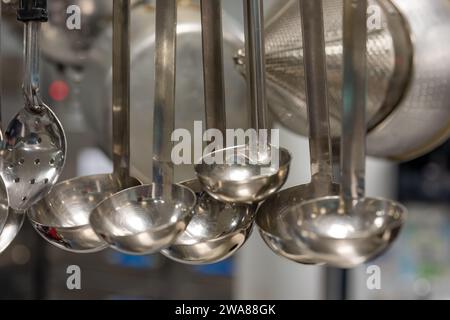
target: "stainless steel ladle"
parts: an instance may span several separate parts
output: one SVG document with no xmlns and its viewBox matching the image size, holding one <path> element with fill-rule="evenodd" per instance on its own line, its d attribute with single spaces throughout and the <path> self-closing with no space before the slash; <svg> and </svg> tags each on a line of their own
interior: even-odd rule
<svg viewBox="0 0 450 320">
<path fill-rule="evenodd" d="M 4 225 L 8 217 L 9 210 L 9 206 L 8 197 L 6 186 L 2 178 L 0 180 L 0 235 Z M 4 163 L 3 158 L 5 153 L 4 146 L 4 139 L 2 121 L 2 105 L 1 93 L 0 95 L 0 151 L 2 159 L 1 165 L 2 163 L 1 171 L 4 171 L 3 165 Z M 1 41 L 2 21 L 2 17 L 1 4 L 0 7 L 0 49 L 2 48 Z M 0 73 L 0 92 L 2 88 L 2 76 Z M 2 66 L 0 64 L 0 70 L 3 70 Z M 2 56 L 0 53 L 0 58 Z M 0 61 L 1 63 L 1 58 Z"/>
<path fill-rule="evenodd" d="M 130 188 L 120 192 L 103 201 L 95 208 L 90 217 L 90 222 L 96 233 L 115 249 L 130 254 L 150 254 L 169 246 L 184 231 L 192 216 L 192 210 L 196 202 L 195 193 L 187 187 L 173 183 L 173 164 L 171 160 L 172 143 L 171 136 L 174 126 L 175 75 L 176 39 L 176 0 L 156 0 L 155 67 L 155 89 L 153 159 L 153 184 Z"/>
<path fill-rule="evenodd" d="M 263 23 L 263 9 L 261 0 L 244 0 L 246 45 L 247 87 L 249 91 L 249 103 L 251 107 L 252 125 L 256 130 L 255 139 L 244 145 L 233 146 L 233 141 L 227 141 L 232 146 L 214 152 L 205 156 L 200 163 L 195 166 L 197 176 L 204 190 L 217 200 L 235 203 L 253 203 L 261 201 L 280 189 L 287 179 L 291 157 L 287 150 L 270 144 L 271 140 L 268 132 L 264 140 L 263 130 L 267 129 L 267 105 L 265 93 L 265 73 Z M 212 159 L 218 159 L 224 162 L 220 163 Z"/>
<path fill-rule="evenodd" d="M 315 264 L 323 262 L 311 253 L 299 237 L 294 236 L 291 229 L 296 228 L 300 221 L 298 208 L 301 203 L 307 200 L 330 195 L 336 195 L 340 187 L 332 182 L 332 156 L 327 95 L 327 78 L 324 33 L 322 0 L 299 0 L 302 24 L 304 66 L 305 70 L 305 81 L 309 128 L 309 144 L 311 164 L 311 183 L 290 188 L 271 196 L 262 203 L 258 209 L 256 221 L 261 235 L 266 244 L 276 253 L 293 261 L 306 264 Z M 298 224 L 290 225 L 291 220 L 296 220 Z"/>
<path fill-rule="evenodd" d="M 186 229 L 169 248 L 160 251 L 164 256 L 179 262 L 189 264 L 198 264 L 215 263 L 233 255 L 245 242 L 251 233 L 256 210 L 256 206 L 251 204 L 235 204 L 218 201 L 202 190 L 198 179 L 193 179 L 182 184 L 190 188 L 197 194 L 197 203 L 195 207 L 193 216 Z M 203 41 L 203 61 L 206 125 L 207 129 L 216 129 L 220 131 L 225 139 L 226 121 L 223 62 L 222 8 L 221 0 L 201 0 L 202 35 Z"/>
<path fill-rule="evenodd" d="M 341 144 L 341 187 L 339 196 L 326 197 L 308 201 L 300 205 L 298 216 L 292 216 L 289 222 L 293 227 L 293 231 L 310 252 L 329 265 L 344 268 L 354 267 L 375 257 L 387 249 L 397 236 L 403 224 L 406 214 L 406 208 L 396 202 L 384 199 L 364 197 L 365 189 L 365 146 L 366 124 L 365 119 L 367 91 L 366 50 L 366 39 L 367 35 L 366 24 L 367 0 L 344 0 L 344 75 L 343 98 L 343 118 Z"/>
<path fill-rule="evenodd" d="M 40 18 L 29 18 L 27 15 L 23 16 L 19 13 L 30 9 L 31 1 L 22 1 L 17 15 L 25 22 L 25 45 L 24 52 L 25 60 L 24 99 L 25 104 L 23 109 L 12 119 L 5 133 L 5 150 L 3 159 L 4 165 L 1 174 L 7 189 L 10 207 L 19 211 L 24 211 L 47 194 L 58 179 L 64 167 L 66 155 L 66 139 L 64 131 L 57 117 L 43 101 L 40 96 L 39 77 L 39 32 L 41 23 L 47 19 L 45 8 L 39 8 L 43 14 Z"/>
<path fill-rule="evenodd" d="M 138 180 L 130 176 L 130 74 L 129 70 L 130 58 L 129 30 L 130 20 L 130 9 L 129 0 L 114 0 L 113 9 L 113 99 L 112 107 L 113 133 L 113 174 L 101 174 L 75 178 L 61 182 L 54 186 L 49 194 L 30 209 L 28 215 L 30 221 L 39 234 L 51 243 L 64 250 L 80 253 L 96 252 L 107 247 L 107 243 L 97 236 L 90 226 L 89 219 L 92 210 L 102 201 L 114 194 L 129 187 L 140 185 Z"/>
<path fill-rule="evenodd" d="M 11 242 L 15 239 L 23 224 L 23 223 L 26 214 L 15 211 L 11 208 L 9 206 L 7 190 L 2 178 L 0 178 L 0 254 L 11 244 Z M 2 93 L 1 95 L 2 87 L 2 76 L 0 73 L 0 151 L 2 158 L 4 154 L 4 139 L 2 125 Z M 2 7 L 0 4 L 0 52 L 2 47 L 1 35 L 2 31 Z M 0 64 L 0 70 L 3 70 L 2 66 Z M 3 159 L 2 162 L 2 166 L 1 170 L 3 170 Z"/>
</svg>

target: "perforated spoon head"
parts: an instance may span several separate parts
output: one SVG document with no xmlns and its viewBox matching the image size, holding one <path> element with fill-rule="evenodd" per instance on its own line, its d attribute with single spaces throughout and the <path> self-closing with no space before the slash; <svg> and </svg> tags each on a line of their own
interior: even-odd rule
<svg viewBox="0 0 450 320">
<path fill-rule="evenodd" d="M 45 196 L 56 182 L 63 171 L 66 157 L 66 138 L 62 125 L 54 113 L 47 106 L 43 105 L 36 110 L 27 107 L 18 112 L 9 124 L 5 134 L 4 169 L 1 173 L 7 189 L 10 205 L 14 210 L 24 211 Z"/>
</svg>

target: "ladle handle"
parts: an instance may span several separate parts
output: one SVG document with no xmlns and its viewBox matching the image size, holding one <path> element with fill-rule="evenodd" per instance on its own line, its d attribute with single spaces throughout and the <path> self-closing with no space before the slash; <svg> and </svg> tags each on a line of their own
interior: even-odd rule
<svg viewBox="0 0 450 320">
<path fill-rule="evenodd" d="M 161 189 L 157 192 L 165 192 L 162 188 L 171 188 L 173 181 L 173 164 L 171 160 L 171 153 L 172 147 L 171 136 L 175 123 L 174 115 L 175 103 L 175 86 L 176 64 L 176 41 L 177 7 L 176 0 L 156 0 L 156 7 L 155 51 L 155 85 L 153 133 L 153 182 Z"/>
<path fill-rule="evenodd" d="M 21 0 L 17 12 L 17 19 L 25 23 L 24 32 L 25 43 L 24 46 L 24 64 L 25 74 L 23 87 L 26 105 L 26 107 L 38 112 L 43 105 L 40 95 L 40 83 L 39 70 L 40 54 L 39 39 L 40 23 L 48 21 L 47 4 L 47 0 L 35 0 L 31 1 L 27 0 Z"/>
<path fill-rule="evenodd" d="M 23 88 L 24 96 L 26 104 L 26 107 L 36 111 L 40 110 L 43 104 L 40 94 L 40 77 L 39 73 L 40 63 L 40 53 L 39 40 L 40 22 L 34 21 L 29 21 L 25 23 L 24 33 L 25 31 L 24 54 L 24 66 L 25 72 Z"/>
<path fill-rule="evenodd" d="M 201 0 L 202 45 L 203 59 L 204 89 L 205 103 L 206 125 L 206 129 L 218 129 L 224 138 L 226 135 L 226 115 L 225 102 L 224 79 L 223 52 L 222 17 L 222 9 L 221 0 Z"/>
<path fill-rule="evenodd" d="M 345 202 L 356 200 L 365 196 L 365 165 L 366 143 L 366 112 L 367 90 L 367 60 L 366 56 L 367 24 L 366 20 L 367 10 L 367 0 L 344 0 L 344 29 L 343 36 L 344 56 L 343 103 L 343 115 L 341 147 L 342 152 L 341 163 L 341 195 Z"/>
<path fill-rule="evenodd" d="M 120 180 L 126 182 L 130 176 L 130 0 L 114 0 L 113 3 L 113 65 L 112 69 L 113 77 L 112 117 L 113 139 L 112 152 L 113 150 L 113 161 L 114 173 L 117 174 Z"/>
<path fill-rule="evenodd" d="M 249 106 L 251 110 L 251 126 L 258 131 L 262 129 L 267 129 L 268 125 L 267 114 L 266 85 L 265 66 L 265 53 L 264 30 L 264 25 L 263 0 L 244 0 L 244 12 L 246 63 L 247 85 Z"/>
<path fill-rule="evenodd" d="M 308 114 L 309 132 L 309 142 L 312 180 L 322 180 L 331 182 L 332 178 L 332 160 L 329 118 L 329 111 L 327 97 L 328 93 L 327 86 L 327 78 L 323 12 L 322 0 L 299 0 L 302 25 L 304 63 L 306 100 Z"/>
</svg>

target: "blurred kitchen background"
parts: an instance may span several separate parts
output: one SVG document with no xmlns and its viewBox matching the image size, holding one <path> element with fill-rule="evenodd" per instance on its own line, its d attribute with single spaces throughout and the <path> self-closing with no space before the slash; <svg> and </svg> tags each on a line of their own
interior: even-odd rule
<svg viewBox="0 0 450 320">
<path fill-rule="evenodd" d="M 135 257 L 108 250 L 94 254 L 72 254 L 48 245 L 26 222 L 19 236 L 0 257 L 0 299 L 312 299 L 425 299 L 450 298 L 450 141 L 436 150 L 413 161 L 398 165 L 384 160 L 368 159 L 368 195 L 398 198 L 410 211 L 406 226 L 392 249 L 375 261 L 350 271 L 333 270 L 321 267 L 300 265 L 278 257 L 264 245 L 255 227 L 251 239 L 233 258 L 214 265 L 195 267 L 175 263 L 160 255 Z M 42 61 L 41 71 L 45 100 L 59 116 L 68 135 L 68 160 L 62 180 L 75 176 L 109 171 L 112 165 L 108 157 L 110 142 L 108 129 L 111 88 L 111 0 L 49 0 L 51 22 L 42 32 Z M 153 21 L 145 16 L 151 11 L 152 1 L 134 1 L 137 11 L 134 18 L 132 77 L 133 138 L 132 149 L 135 174 L 143 178 L 151 168 L 151 112 L 146 103 L 152 101 L 153 60 L 149 33 L 153 28 Z M 198 32 L 179 39 L 177 98 L 177 126 L 190 127 L 192 120 L 203 118 L 200 36 Z M 10 9 L 10 1 L 3 0 L 5 26 L 2 31 L 2 91 L 4 124 L 21 107 L 22 53 L 22 24 L 15 21 L 15 12 Z M 240 110 L 245 94 L 241 89 L 246 83 L 234 66 L 233 56 L 243 43 L 241 0 L 225 0 L 224 7 L 225 57 L 227 61 L 227 107 L 230 126 L 244 126 L 247 121 Z M 293 152 L 292 172 L 286 187 L 307 182 L 309 178 L 309 153 L 307 140 L 275 124 L 281 131 L 281 144 Z M 179 19 L 198 21 L 192 25 L 186 24 L 186 33 L 198 29 L 199 16 L 195 1 L 178 1 L 188 9 L 179 9 Z M 66 9 L 71 3 L 82 7 L 81 30 L 68 30 L 64 26 L 67 16 Z M 81 290 L 68 290 L 66 284 L 68 265 L 78 265 L 81 269 Z M 381 290 L 367 289 L 367 266 L 376 264 L 381 269 Z M 190 168 L 177 168 L 180 180 L 194 175 Z M 268 11 L 277 0 L 268 1 L 264 2 Z"/>
</svg>

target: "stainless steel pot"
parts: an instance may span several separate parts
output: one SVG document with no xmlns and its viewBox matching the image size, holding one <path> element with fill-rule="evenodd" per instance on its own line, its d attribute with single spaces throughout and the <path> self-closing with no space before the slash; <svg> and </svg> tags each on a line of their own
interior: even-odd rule
<svg viewBox="0 0 450 320">
<path fill-rule="evenodd" d="M 408 160 L 427 152 L 446 140 L 450 133 L 450 65 L 447 60 L 450 55 L 450 46 L 446 40 L 450 37 L 450 1 L 446 0 L 425 1 L 421 0 L 371 0 L 369 10 L 368 65 L 369 69 L 368 116 L 368 154 L 400 160 Z M 308 131 L 304 88 L 303 57 L 298 48 L 302 46 L 300 13 L 297 0 L 279 1 L 280 6 L 274 10 L 266 25 L 266 50 L 269 106 L 276 118 L 288 128 L 302 135 L 307 135 Z M 334 141 L 338 141 L 340 130 L 340 109 L 342 78 L 342 0 L 328 0 L 324 2 L 325 28 L 331 124 L 331 129 Z"/>
<path fill-rule="evenodd" d="M 149 106 L 153 100 L 153 70 L 154 34 L 154 6 L 142 5 L 134 8 L 131 15 L 131 157 L 133 175 L 145 182 L 151 181 L 147 173 L 151 171 L 152 150 L 151 145 L 153 133 L 152 129 L 153 113 Z M 176 128 L 185 128 L 192 132 L 196 120 L 204 120 L 203 81 L 201 43 L 201 28 L 199 7 L 189 1 L 180 1 L 178 5 L 177 49 Z M 84 66 L 84 74 L 80 90 L 81 103 L 88 125 L 94 129 L 100 146 L 110 146 L 111 131 L 109 106 L 111 105 L 111 53 L 112 33 L 109 27 L 96 41 Z M 234 66 L 233 57 L 237 49 L 243 45 L 243 33 L 233 20 L 225 14 L 223 18 L 225 74 L 225 84 L 228 127 L 247 128 L 249 121 L 246 110 L 246 102 L 245 81 Z M 194 174 L 193 167 L 181 165 L 176 167 L 175 175 L 178 181 L 191 179 Z"/>
</svg>

